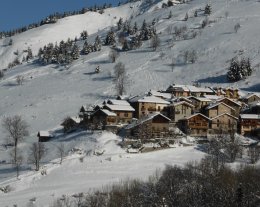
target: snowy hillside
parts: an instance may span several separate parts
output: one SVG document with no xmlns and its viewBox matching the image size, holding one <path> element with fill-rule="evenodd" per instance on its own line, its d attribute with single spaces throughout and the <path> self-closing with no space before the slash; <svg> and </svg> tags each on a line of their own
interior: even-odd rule
<svg viewBox="0 0 260 207">
<path fill-rule="evenodd" d="M 40 48 L 47 44 L 78 37 L 83 30 L 87 30 L 91 42 L 98 34 L 103 38 L 111 26 L 115 26 L 121 16 L 124 20 L 131 18 L 131 24 L 137 23 L 140 28 L 144 20 L 150 24 L 155 19 L 157 32 L 162 43 L 155 52 L 150 46 L 150 41 L 144 41 L 142 47 L 136 50 L 120 51 L 120 55 L 117 61 L 125 64 L 129 79 L 127 93 L 133 95 L 143 93 L 151 89 L 166 89 L 171 83 L 190 84 L 197 82 L 209 86 L 232 86 L 237 87 L 245 91 L 255 91 L 260 92 L 260 41 L 259 37 L 260 13 L 260 2 L 256 0 L 211 0 L 212 8 L 212 14 L 208 17 L 209 24 L 201 30 L 201 24 L 205 17 L 202 12 L 198 12 L 198 16 L 194 18 L 194 12 L 204 8 L 208 0 L 194 0 L 187 3 L 166 8 L 162 8 L 162 3 L 167 1 L 154 0 L 154 4 L 148 5 L 143 0 L 117 7 L 106 9 L 104 14 L 91 12 L 62 19 L 56 23 L 42 26 L 12 37 L 14 43 L 8 47 L 9 38 L 0 40 L 0 69 L 6 68 L 17 56 L 13 53 L 18 50 L 18 57 L 22 59 L 29 45 L 32 49 L 35 56 Z M 100 103 L 105 99 L 116 95 L 113 83 L 113 69 L 116 63 L 112 63 L 108 56 L 111 47 L 103 46 L 101 51 L 95 52 L 82 56 L 67 67 L 55 65 L 49 65 L 43 66 L 34 61 L 20 65 L 6 71 L 4 78 L 0 80 L 0 122 L 7 116 L 19 114 L 30 124 L 30 135 L 23 143 L 25 158 L 29 144 L 37 139 L 36 135 L 39 130 L 48 130 L 57 132 L 63 119 L 68 116 L 76 115 L 82 105 Z M 189 147 L 139 155 L 129 155 L 120 149 L 113 145 L 107 155 L 100 157 L 88 157 L 86 162 L 80 163 L 78 157 L 69 156 L 62 166 L 55 164 L 56 154 L 52 152 L 59 141 L 65 140 L 69 148 L 76 147 L 82 147 L 87 150 L 97 147 L 102 141 L 96 136 L 83 133 L 72 137 L 61 137 L 53 142 L 48 143 L 50 151 L 49 156 L 46 161 L 55 160 L 48 164 L 49 176 L 43 177 L 26 169 L 21 181 L 10 180 L 14 175 L 8 166 L 0 164 L 0 185 L 13 184 L 15 191 L 7 195 L 0 193 L 0 206 L 12 205 L 16 199 L 24 205 L 30 198 L 35 196 L 50 199 L 68 193 L 79 192 L 130 177 L 146 178 L 154 173 L 157 168 L 163 168 L 165 164 L 182 164 L 192 159 L 200 160 L 204 153 Z M 226 79 L 226 74 L 230 59 L 238 55 L 250 58 L 254 69 L 253 74 L 245 80 L 230 84 Z M 184 52 L 196 50 L 198 60 L 194 63 L 183 63 L 183 56 Z M 174 39 L 174 26 L 181 27 L 186 26 L 188 38 Z M 10 151 L 0 148 L 0 161 L 8 159 Z M 26 78 L 22 86 L 16 84 L 16 75 L 22 75 Z M 5 134 L 0 127 L 0 144 L 5 142 Z M 114 141 L 119 139 L 112 134 L 104 136 Z M 101 72 L 97 74 L 93 70 L 100 65 Z M 239 23 L 240 27 L 236 33 L 233 27 Z M 175 68 L 171 67 L 173 57 L 176 61 Z M 187 21 L 183 21 L 187 12 L 189 17 Z M 83 47 L 83 40 L 78 44 Z M 112 156 L 112 161 L 105 160 Z M 172 17 L 168 18 L 171 11 Z M 195 37 L 189 38 L 195 33 Z M 118 43 L 117 47 L 122 48 Z"/>
</svg>

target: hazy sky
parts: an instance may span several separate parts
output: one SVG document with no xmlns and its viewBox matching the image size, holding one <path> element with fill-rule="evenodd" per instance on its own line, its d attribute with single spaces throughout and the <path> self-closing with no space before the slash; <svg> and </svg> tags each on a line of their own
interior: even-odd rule
<svg viewBox="0 0 260 207">
<path fill-rule="evenodd" d="M 78 10 L 84 7 L 94 5 L 94 4 L 101 5 L 104 3 L 108 3 L 117 4 L 119 0 L 0 0 L 0 31 L 4 31 L 8 30 L 27 25 L 34 22 L 37 22 L 50 14 L 57 12 L 62 12 L 67 11 Z"/>
</svg>

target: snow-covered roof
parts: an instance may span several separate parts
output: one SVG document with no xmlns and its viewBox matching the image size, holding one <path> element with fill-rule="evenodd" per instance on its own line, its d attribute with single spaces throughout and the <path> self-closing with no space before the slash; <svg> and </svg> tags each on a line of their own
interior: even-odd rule
<svg viewBox="0 0 260 207">
<path fill-rule="evenodd" d="M 107 104 L 103 107 L 106 107 L 112 111 L 135 111 L 135 110 L 132 106 L 128 105 L 115 105 Z"/>
<path fill-rule="evenodd" d="M 74 122 L 79 124 L 81 121 L 82 120 L 78 117 L 70 117 Z"/>
<path fill-rule="evenodd" d="M 259 95 L 255 93 L 248 93 L 248 94 L 242 97 L 241 99 L 248 99 L 253 96 L 258 96 L 256 97 L 260 98 L 260 95 Z"/>
<path fill-rule="evenodd" d="M 152 112 L 154 113 L 147 114 L 147 115 L 143 117 L 138 120 L 134 121 L 125 127 L 125 129 L 130 129 L 146 122 L 151 120 L 155 117 L 157 116 L 161 116 L 169 121 L 171 121 L 171 119 L 170 119 L 159 112 Z"/>
<path fill-rule="evenodd" d="M 211 119 L 203 114 L 199 113 L 196 113 L 188 117 L 185 117 L 184 120 L 187 120 L 195 116 L 198 116 L 199 115 L 209 120 Z"/>
<path fill-rule="evenodd" d="M 169 102 L 164 100 L 158 97 L 151 95 L 153 96 L 141 96 L 141 97 L 139 96 L 135 97 L 130 100 L 129 101 L 133 103 L 136 102 L 152 103 L 162 104 L 166 104 L 167 105 L 171 103 Z"/>
<path fill-rule="evenodd" d="M 100 109 L 100 111 L 101 111 L 107 115 L 110 116 L 117 116 L 115 113 L 110 111 L 106 109 Z"/>
<path fill-rule="evenodd" d="M 225 113 L 221 114 L 215 117 L 211 118 L 211 120 L 215 119 L 221 116 L 226 115 L 231 117 L 237 120 L 238 120 L 238 118 L 229 114 L 230 113 Z"/>
<path fill-rule="evenodd" d="M 114 99 L 110 99 L 106 101 L 105 102 L 105 103 L 113 105 L 122 105 L 129 106 L 130 104 L 125 100 L 118 100 Z"/>
<path fill-rule="evenodd" d="M 39 131 L 38 134 L 40 137 L 52 137 L 53 135 L 48 131 Z"/>
<path fill-rule="evenodd" d="M 222 96 L 212 95 L 204 95 L 202 96 L 208 99 L 215 100 L 217 100 L 224 97 L 221 95 Z"/>
<path fill-rule="evenodd" d="M 179 102 L 175 102 L 170 105 L 176 106 L 181 105 L 183 105 L 181 104 L 187 105 L 191 107 L 195 107 L 195 106 L 185 101 L 181 101 Z"/>
<path fill-rule="evenodd" d="M 149 95 L 152 95 L 157 97 L 161 97 L 165 99 L 171 99 L 172 98 L 172 94 L 170 93 L 166 93 L 165 91 L 165 93 L 158 91 L 154 90 L 150 90 L 149 93 Z"/>
<path fill-rule="evenodd" d="M 211 93 L 214 91 L 210 88 L 206 87 L 198 87 L 191 85 L 178 85 L 172 84 L 174 85 L 171 85 L 167 88 L 170 89 L 173 91 L 178 90 L 183 91 L 187 91 L 193 93 L 201 93 L 199 92 L 206 93 Z"/>
<path fill-rule="evenodd" d="M 229 98 L 225 97 L 223 98 L 221 98 L 216 101 L 220 102 L 226 99 L 226 100 L 230 100 L 229 101 L 234 103 L 235 104 L 239 106 L 242 106 L 240 105 L 242 104 L 237 101 L 235 101 Z"/>
<path fill-rule="evenodd" d="M 204 109 L 208 110 L 211 109 L 217 106 L 222 104 L 223 105 L 231 109 L 231 110 L 235 110 L 235 109 L 228 105 L 222 102 L 215 102 L 217 103 L 213 103 L 209 105 Z"/>
<path fill-rule="evenodd" d="M 212 100 L 207 98 L 201 97 L 196 97 L 192 96 L 188 98 L 191 99 L 195 99 L 202 102 L 212 102 Z"/>
<path fill-rule="evenodd" d="M 240 114 L 241 119 L 259 119 L 260 121 L 260 115 L 256 114 Z"/>
</svg>

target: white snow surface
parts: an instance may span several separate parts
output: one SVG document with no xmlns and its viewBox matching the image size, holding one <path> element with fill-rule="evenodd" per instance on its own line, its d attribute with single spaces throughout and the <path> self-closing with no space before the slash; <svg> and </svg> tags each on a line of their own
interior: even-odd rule
<svg viewBox="0 0 260 207">
<path fill-rule="evenodd" d="M 42 66 L 33 61 L 18 66 L 5 72 L 5 76 L 0 82 L 0 123 L 4 117 L 19 114 L 30 124 L 30 135 L 19 146 L 27 159 L 29 146 L 33 142 L 37 141 L 37 132 L 42 130 L 50 132 L 55 135 L 55 140 L 46 144 L 49 150 L 45 160 L 47 171 L 47 176 L 43 176 L 26 168 L 22 171 L 21 180 L 16 181 L 14 172 L 10 170 L 9 158 L 10 148 L 0 147 L 0 161 L 7 161 L 7 164 L 0 164 L 0 186 L 11 184 L 14 188 L 13 192 L 6 194 L 0 193 L 0 207 L 17 203 L 26 204 L 30 198 L 36 197 L 40 205 L 45 205 L 44 199 L 50 201 L 59 195 L 85 191 L 127 178 L 140 178 L 144 179 L 153 174 L 156 168 L 163 168 L 165 164 L 181 164 L 194 159 L 199 160 L 204 154 L 193 147 L 177 148 L 142 154 L 127 154 L 113 142 L 119 139 L 113 134 L 92 135 L 87 132 L 80 131 L 64 136 L 59 125 L 66 116 L 76 116 L 82 105 L 93 105 L 115 97 L 115 91 L 113 83 L 113 69 L 116 63 L 111 63 L 108 57 L 110 48 L 104 45 L 101 51 L 82 56 L 67 67 L 52 65 Z M 150 24 L 154 19 L 158 20 L 155 26 L 161 40 L 161 44 L 155 52 L 151 47 L 149 41 L 144 42 L 141 48 L 126 52 L 121 52 L 117 61 L 125 64 L 129 80 L 127 94 L 131 96 L 144 93 L 150 90 L 164 90 L 172 83 L 185 85 L 199 82 L 203 86 L 211 86 L 234 87 L 242 89 L 244 93 L 260 91 L 259 77 L 260 49 L 259 27 L 260 23 L 260 2 L 255 0 L 242 1 L 238 0 L 212 0 L 212 14 L 208 17 L 211 23 L 203 29 L 199 29 L 202 21 L 206 18 L 203 14 L 193 18 L 195 9 L 203 9 L 209 0 L 196 0 L 165 9 L 161 9 L 162 1 L 156 0 L 153 5 L 147 5 L 144 0 L 114 8 L 106 9 L 104 14 L 90 12 L 62 19 L 55 24 L 44 25 L 12 37 L 14 45 L 6 46 L 10 38 L 0 39 L 0 68 L 3 69 L 16 58 L 14 52 L 18 50 L 20 59 L 27 54 L 22 52 L 30 46 L 35 56 L 39 48 L 51 42 L 53 43 L 80 35 L 83 30 L 88 30 L 90 43 L 98 34 L 103 39 L 110 27 L 115 26 L 120 17 L 126 19 L 132 16 L 131 23 L 137 22 L 140 28 L 144 19 Z M 254 69 L 252 76 L 244 80 L 234 83 L 229 83 L 225 76 L 230 59 L 237 55 L 251 58 Z M 84 155 L 69 155 L 62 165 L 57 164 L 55 148 L 61 141 L 65 143 L 67 148 L 79 147 L 87 151 L 92 150 L 105 150 L 104 154 L 98 157 L 94 156 L 87 156 L 82 164 L 77 157 Z M 199 33 L 194 39 L 172 41 L 173 34 L 168 33 L 168 26 L 185 26 L 191 31 Z M 183 64 L 180 57 L 185 51 L 195 49 L 199 58 L 195 64 Z M 26 78 L 22 86 L 16 84 L 16 75 L 22 75 Z M 0 126 L 0 144 L 5 143 L 6 135 Z M 173 56 L 176 60 L 176 64 L 173 70 L 170 66 Z M 242 27 L 234 33 L 234 26 L 238 22 Z M 95 69 L 99 65 L 101 70 L 99 74 L 94 73 Z M 188 11 L 189 17 L 188 21 L 182 21 Z M 173 15 L 171 19 L 166 18 L 171 10 Z M 84 42 L 80 42 L 81 48 Z"/>
</svg>

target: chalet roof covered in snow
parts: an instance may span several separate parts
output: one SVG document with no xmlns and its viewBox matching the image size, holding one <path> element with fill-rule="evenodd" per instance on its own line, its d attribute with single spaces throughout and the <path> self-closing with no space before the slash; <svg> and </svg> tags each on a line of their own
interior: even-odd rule
<svg viewBox="0 0 260 207">
<path fill-rule="evenodd" d="M 201 116 L 206 119 L 209 120 L 211 119 L 203 114 L 199 113 L 196 113 L 188 117 L 183 118 L 183 120 L 187 120 L 192 118 L 196 116 Z"/>
<path fill-rule="evenodd" d="M 248 99 L 252 97 L 253 96 L 258 96 L 256 97 L 260 98 L 260 95 L 255 93 L 248 93 L 248 94 L 240 98 L 243 100 L 244 99 Z"/>
<path fill-rule="evenodd" d="M 211 118 L 211 120 L 215 119 L 224 115 L 226 115 L 235 119 L 238 120 L 238 118 L 234 116 L 230 115 L 232 114 L 226 113 L 222 113 L 224 114 L 221 114 L 215 117 Z"/>
<path fill-rule="evenodd" d="M 220 102 L 226 99 L 227 100 L 228 100 L 233 103 L 237 105 L 238 106 L 242 106 L 242 104 L 240 102 L 232 100 L 232 99 L 225 97 L 223 98 L 221 98 L 216 101 Z"/>
<path fill-rule="evenodd" d="M 201 102 L 212 102 L 212 100 L 208 98 L 200 97 L 196 97 L 192 96 L 190 97 L 189 98 L 189 99 L 193 99 L 197 100 Z"/>
<path fill-rule="evenodd" d="M 143 95 L 145 96 L 138 96 L 133 98 L 129 100 L 132 103 L 137 102 L 150 103 L 165 104 L 167 105 L 171 103 L 169 102 L 164 100 L 158 97 L 154 96 L 147 96 Z"/>
<path fill-rule="evenodd" d="M 74 122 L 79 124 L 81 121 L 82 120 L 78 117 L 70 117 Z"/>
<path fill-rule="evenodd" d="M 117 105 L 107 104 L 103 107 L 107 108 L 112 111 L 132 111 L 132 112 L 136 110 L 131 106 L 129 105 Z"/>
<path fill-rule="evenodd" d="M 118 100 L 114 99 L 110 99 L 103 102 L 106 104 L 117 105 L 122 105 L 127 106 L 131 105 L 125 100 Z"/>
<path fill-rule="evenodd" d="M 150 95 L 157 96 L 155 97 L 160 97 L 164 99 L 171 99 L 172 98 L 172 94 L 170 93 L 162 92 L 154 90 L 151 90 L 147 93 Z"/>
<path fill-rule="evenodd" d="M 138 120 L 136 120 L 131 123 L 124 128 L 126 129 L 130 129 L 135 127 L 146 122 L 151 120 L 157 116 L 160 116 L 169 121 L 171 121 L 170 119 L 159 112 L 152 112 L 154 113 L 147 114 L 147 115 L 143 117 Z"/>
<path fill-rule="evenodd" d="M 208 99 L 213 100 L 211 101 L 217 100 L 224 97 L 221 95 L 222 96 L 212 95 L 203 95 L 203 97 Z"/>
<path fill-rule="evenodd" d="M 204 109 L 209 110 L 217 106 L 222 104 L 223 105 L 231 109 L 231 110 L 235 110 L 235 109 L 228 105 L 222 102 L 215 102 L 217 103 L 213 103 L 206 107 L 206 108 Z"/>
<path fill-rule="evenodd" d="M 260 115 L 256 114 L 240 114 L 241 119 L 256 119 L 260 120 Z"/>
<path fill-rule="evenodd" d="M 195 107 L 195 106 L 185 101 L 181 101 L 179 102 L 175 102 L 171 104 L 171 106 L 175 106 L 173 107 L 180 105 L 186 105 L 191 107 Z"/>
<path fill-rule="evenodd" d="M 48 131 L 39 131 L 38 134 L 38 136 L 43 137 L 53 137 L 53 135 Z"/>
<path fill-rule="evenodd" d="M 98 112 L 99 111 L 100 111 L 108 116 L 117 116 L 117 114 L 115 114 L 115 113 L 110 111 L 106 109 L 99 109 L 92 114 L 94 114 Z"/>
<path fill-rule="evenodd" d="M 191 85 L 177 85 L 173 84 L 168 87 L 167 91 L 184 91 L 194 93 L 213 93 L 213 90 L 207 87 L 198 87 Z"/>
</svg>

